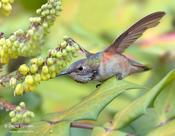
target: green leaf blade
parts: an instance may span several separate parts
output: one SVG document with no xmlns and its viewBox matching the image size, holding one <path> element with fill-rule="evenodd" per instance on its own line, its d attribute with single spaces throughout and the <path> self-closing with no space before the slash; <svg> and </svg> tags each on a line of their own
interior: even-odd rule
<svg viewBox="0 0 175 136">
<path fill-rule="evenodd" d="M 24 128 L 23 132 L 21 128 L 19 131 L 20 134 L 20 131 L 23 136 L 25 135 L 26 136 L 49 136 L 47 135 L 52 136 L 70 136 L 70 122 L 66 121 L 60 122 L 56 124 L 49 124 L 51 123 L 40 121 L 42 122 L 38 122 L 34 124 L 33 124 L 31 128 L 25 129 Z M 26 133 L 23 133 L 24 132 Z"/>
<path fill-rule="evenodd" d="M 140 116 L 145 113 L 146 109 L 160 92 L 166 85 L 172 82 L 175 78 L 175 70 L 173 70 L 162 80 L 154 87 L 144 95 L 141 97 L 140 97 L 134 101 L 122 110 L 117 113 L 114 118 L 113 125 L 113 129 L 117 129 L 122 127 L 126 125 L 130 122 L 134 120 Z"/>
<path fill-rule="evenodd" d="M 114 130 L 116 131 L 110 130 L 112 131 L 108 130 L 107 130 L 101 127 L 95 127 L 93 130 L 92 135 L 90 136 L 127 136 L 128 135 L 129 136 L 130 134 L 120 131 Z"/>
<path fill-rule="evenodd" d="M 142 87 L 139 85 L 137 85 L 123 80 L 121 81 L 114 79 L 116 78 L 111 78 L 102 85 L 95 91 L 91 93 L 88 97 L 83 100 L 83 101 L 69 109 L 60 115 L 61 114 L 55 114 L 53 118 L 52 116 L 49 120 L 55 122 L 55 121 L 66 120 L 72 121 L 86 119 L 95 120 L 100 112 L 115 98 L 122 93 L 128 90 L 135 89 L 139 89 Z"/>
<path fill-rule="evenodd" d="M 146 135 L 147 136 L 174 136 L 175 134 L 175 128 L 174 130 L 175 126 L 175 120 L 173 120 L 171 121 L 165 125 L 159 127 L 155 129 Z"/>
</svg>

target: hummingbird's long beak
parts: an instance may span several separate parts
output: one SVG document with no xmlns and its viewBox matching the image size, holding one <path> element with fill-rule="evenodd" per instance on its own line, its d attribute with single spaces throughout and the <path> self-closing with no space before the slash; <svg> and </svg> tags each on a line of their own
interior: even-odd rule
<svg viewBox="0 0 175 136">
<path fill-rule="evenodd" d="M 63 71 L 56 76 L 60 76 L 70 74 L 70 72 L 66 70 L 64 71 Z"/>
</svg>

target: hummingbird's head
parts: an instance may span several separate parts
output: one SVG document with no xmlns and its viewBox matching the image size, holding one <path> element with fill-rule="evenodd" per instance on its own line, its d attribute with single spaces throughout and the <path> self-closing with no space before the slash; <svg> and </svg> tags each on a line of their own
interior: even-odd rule
<svg viewBox="0 0 175 136">
<path fill-rule="evenodd" d="M 79 60 L 70 65 L 67 69 L 60 73 L 58 76 L 64 75 L 68 75 L 76 81 L 81 83 L 85 83 L 89 81 L 94 79 L 96 72 L 97 71 L 93 70 L 92 66 L 89 64 L 87 59 L 82 59 L 80 60 Z"/>
</svg>

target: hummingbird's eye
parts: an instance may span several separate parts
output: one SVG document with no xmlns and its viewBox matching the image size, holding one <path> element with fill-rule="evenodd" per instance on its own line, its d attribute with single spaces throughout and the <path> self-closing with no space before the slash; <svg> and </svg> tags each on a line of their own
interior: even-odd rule
<svg viewBox="0 0 175 136">
<path fill-rule="evenodd" d="M 77 69 L 80 71 L 84 70 L 83 69 L 83 67 L 81 66 Z"/>
</svg>

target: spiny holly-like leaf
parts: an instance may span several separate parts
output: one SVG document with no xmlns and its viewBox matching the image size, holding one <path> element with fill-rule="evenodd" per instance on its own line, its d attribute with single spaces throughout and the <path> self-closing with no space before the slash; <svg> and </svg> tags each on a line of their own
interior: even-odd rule
<svg viewBox="0 0 175 136">
<path fill-rule="evenodd" d="M 60 123 L 66 121 L 68 122 L 72 122 L 72 121 L 88 119 L 91 120 L 95 120 L 104 107 L 120 94 L 126 90 L 142 88 L 140 86 L 123 80 L 122 81 L 118 81 L 114 78 L 113 78 L 107 81 L 102 85 L 97 90 L 92 93 L 86 98 L 78 104 L 69 109 L 62 113 L 56 113 L 47 115 L 47 119 L 44 120 L 58 125 L 56 126 L 63 125 Z M 50 123 L 49 123 L 46 125 L 44 126 L 42 125 L 41 128 L 37 127 L 38 131 L 39 131 L 41 136 L 44 135 L 45 135 L 46 132 L 45 131 L 41 131 L 39 130 L 43 130 L 43 127 L 46 127 L 47 133 L 54 127 L 53 125 L 50 129 Z M 68 135 L 66 132 L 59 135 L 60 136 L 66 136 Z M 48 129 L 47 126 L 47 125 L 48 125 Z"/>
<path fill-rule="evenodd" d="M 175 87 L 175 81 L 173 82 L 172 82 L 166 87 L 162 90 L 160 94 L 156 99 L 154 103 L 155 110 L 158 115 L 157 117 L 160 124 L 161 124 L 174 117 L 175 115 L 175 107 L 174 109 L 175 101 L 175 89 L 174 91 Z"/>
<path fill-rule="evenodd" d="M 132 128 L 134 129 L 136 134 L 141 136 L 145 136 L 148 132 L 152 131 L 154 128 L 158 126 L 157 123 L 158 125 L 157 116 L 158 116 L 156 112 L 155 113 L 155 109 L 151 108 L 148 108 L 146 112 L 140 117 L 133 122 L 131 124 Z"/>
<path fill-rule="evenodd" d="M 115 130 L 125 126 L 131 122 L 135 119 L 139 117 L 143 114 L 147 112 L 146 111 L 148 107 L 155 99 L 158 94 L 162 91 L 171 83 L 172 83 L 175 78 L 175 70 L 171 72 L 168 75 L 154 87 L 149 91 L 142 96 L 135 100 L 130 104 L 122 110 L 117 113 L 114 117 L 114 118 L 111 123 L 107 123 L 103 126 L 109 131 L 104 131 L 103 136 L 110 136 L 113 132 L 113 130 Z"/>
<path fill-rule="evenodd" d="M 52 127 L 53 126 L 48 123 L 43 121 L 38 121 L 40 122 L 33 123 L 33 124 L 26 127 L 22 128 L 16 130 L 15 128 L 13 131 L 13 129 L 8 132 L 13 136 L 25 136 L 23 135 L 28 136 L 34 136 L 32 135 L 39 136 L 46 136 L 52 131 L 50 131 Z"/>
<path fill-rule="evenodd" d="M 162 80 L 154 87 L 144 95 L 141 97 L 137 99 L 130 104 L 122 110 L 116 114 L 113 121 L 113 125 L 112 127 L 113 129 L 118 128 L 124 127 L 126 125 L 130 122 L 134 120 L 140 116 L 145 113 L 146 109 L 149 105 L 165 86 L 172 82 L 175 78 L 175 70 L 173 70 Z"/>
<path fill-rule="evenodd" d="M 120 94 L 127 90 L 141 88 L 141 86 L 135 84 L 122 80 L 123 81 L 118 81 L 114 78 L 107 80 L 99 89 L 98 89 L 92 93 L 86 98 L 78 104 L 71 108 L 66 111 L 60 115 L 55 114 L 53 118 L 52 116 L 49 120 L 55 122 L 63 120 L 68 120 L 72 121 L 86 119 L 95 120 L 102 109 L 116 97 Z"/>
<path fill-rule="evenodd" d="M 174 70 L 171 72 L 162 80 L 154 87 L 144 95 L 134 101 L 122 110 L 115 115 L 113 122 L 113 129 L 118 128 L 120 128 L 128 124 L 128 123 L 132 121 L 140 116 L 145 113 L 146 109 L 149 105 L 165 86 L 172 82 L 175 78 L 175 70 Z"/>
<path fill-rule="evenodd" d="M 16 136 L 15 134 L 19 134 L 17 136 L 25 136 L 23 135 L 28 136 L 69 136 L 69 132 L 70 122 L 68 121 L 63 121 L 57 124 L 52 124 L 44 121 L 40 121 L 40 122 L 33 123 L 32 125 L 27 128 L 22 128 L 17 131 L 15 131 L 14 135 L 13 133 L 13 136 Z"/>
<path fill-rule="evenodd" d="M 103 136 L 104 134 L 109 132 L 109 135 L 107 136 L 133 136 L 131 134 L 120 131 L 115 130 L 117 131 L 111 130 L 111 131 L 101 127 L 95 127 L 93 130 L 92 136 Z"/>
<path fill-rule="evenodd" d="M 148 134 L 145 136 L 175 136 L 175 128 L 174 130 L 175 126 L 175 120 L 172 121 L 163 126 L 158 127 L 152 131 Z"/>
<path fill-rule="evenodd" d="M 51 134 L 50 136 L 70 136 L 70 131 L 69 133 L 70 129 L 69 130 L 70 126 L 70 122 L 68 121 L 65 121 L 61 122 L 57 124 L 55 125 L 57 126 L 52 126 L 54 127 L 50 130 Z"/>
<path fill-rule="evenodd" d="M 144 135 L 148 133 L 154 129 L 158 126 L 160 126 L 164 125 L 175 116 L 175 108 L 174 110 L 175 101 L 174 96 L 175 98 L 175 89 L 174 91 L 175 85 L 175 81 L 173 81 L 171 82 L 161 90 L 160 94 L 157 96 L 154 102 L 153 108 L 148 110 L 147 111 L 145 114 L 132 123 L 132 125 L 135 129 L 138 135 Z M 143 124 L 144 122 L 144 125 L 139 125 L 142 124 Z"/>
</svg>

